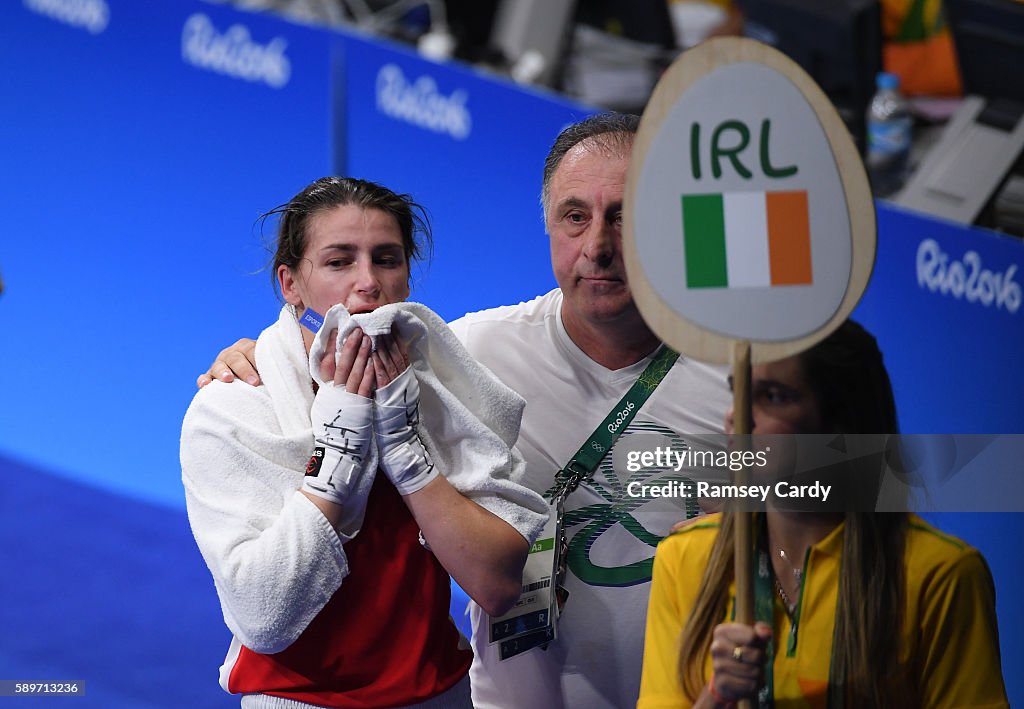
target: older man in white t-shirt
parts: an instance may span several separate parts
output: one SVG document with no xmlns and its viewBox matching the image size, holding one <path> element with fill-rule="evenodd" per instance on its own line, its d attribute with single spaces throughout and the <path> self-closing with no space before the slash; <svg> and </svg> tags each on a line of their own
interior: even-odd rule
<svg viewBox="0 0 1024 709">
<path fill-rule="evenodd" d="M 608 415 L 645 368 L 661 344 L 642 319 L 629 291 L 622 255 L 622 200 L 637 118 L 603 114 L 565 129 L 556 141 L 545 164 L 543 203 L 557 289 L 530 302 L 470 314 L 450 324 L 470 353 L 528 401 L 517 446 L 527 462 L 526 485 L 542 493 L 553 493 L 556 473 Z M 723 370 L 681 357 L 601 462 L 594 475 L 567 498 L 565 522 L 570 544 L 566 583 L 570 595 L 558 622 L 558 639 L 548 646 L 500 661 L 497 644 L 488 644 L 487 617 L 479 608 L 472 608 L 474 661 L 471 673 L 474 706 L 533 709 L 627 707 L 635 704 L 639 688 L 646 609 L 654 547 L 675 522 L 698 513 L 678 500 L 634 498 L 625 489 L 630 480 L 646 482 L 679 477 L 672 468 L 627 470 L 626 452 L 668 446 L 680 451 L 691 434 L 721 433 L 729 395 Z"/>
</svg>

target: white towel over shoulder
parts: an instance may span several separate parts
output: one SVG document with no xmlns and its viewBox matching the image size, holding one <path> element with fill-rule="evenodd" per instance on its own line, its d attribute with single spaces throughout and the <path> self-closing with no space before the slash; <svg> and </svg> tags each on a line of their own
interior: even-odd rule
<svg viewBox="0 0 1024 709">
<path fill-rule="evenodd" d="M 350 571 L 340 537 L 317 507 L 299 491 L 314 444 L 310 412 L 314 397 L 302 336 L 292 310 L 284 308 L 277 322 L 258 336 L 255 359 L 265 386 L 253 387 L 239 380 L 231 384 L 215 381 L 197 392 L 183 420 L 180 455 L 188 515 L 197 543 L 212 573 L 226 624 L 239 642 L 259 653 L 276 653 L 291 645 L 328 601 Z"/>
<path fill-rule="evenodd" d="M 441 318 L 423 304 L 405 302 L 385 305 L 369 313 L 352 315 L 340 304 L 330 309 L 310 351 L 309 373 L 320 384 L 319 368 L 331 330 L 338 329 L 337 350 L 341 348 L 346 336 L 357 327 L 372 338 L 391 332 L 393 324 L 407 348 L 414 372 L 420 384 L 420 435 L 438 469 L 459 492 L 512 525 L 532 544 L 546 520 L 547 505 L 541 496 L 520 484 L 524 468 L 523 460 L 513 446 L 518 436 L 524 400 L 472 357 Z"/>
</svg>

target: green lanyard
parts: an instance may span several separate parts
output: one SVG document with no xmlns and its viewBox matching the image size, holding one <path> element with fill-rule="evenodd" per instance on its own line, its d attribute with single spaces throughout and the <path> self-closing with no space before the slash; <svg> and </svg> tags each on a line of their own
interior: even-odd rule
<svg viewBox="0 0 1024 709">
<path fill-rule="evenodd" d="M 659 351 L 619 402 L 563 468 L 556 474 L 554 490 L 551 499 L 553 510 L 552 517 L 555 521 L 554 537 L 557 541 L 554 558 L 552 576 L 555 580 L 558 603 L 556 619 L 561 612 L 569 596 L 564 584 L 567 571 L 567 559 L 569 545 L 564 523 L 566 498 L 585 480 L 591 475 L 611 448 L 617 438 L 628 426 L 636 414 L 674 365 L 680 355 L 665 345 Z"/>
<path fill-rule="evenodd" d="M 754 601 L 755 619 L 774 627 L 774 597 L 773 574 L 770 557 L 767 550 L 767 532 L 763 514 L 758 532 L 757 552 L 754 556 Z M 758 695 L 758 709 L 768 709 L 774 706 L 774 695 L 773 672 L 775 653 L 775 640 L 774 633 L 765 650 L 766 654 L 764 673 L 764 684 Z M 790 644 L 795 645 L 799 613 L 798 607 L 791 622 Z"/>
<path fill-rule="evenodd" d="M 619 436 L 628 426 L 636 414 L 671 369 L 679 357 L 679 353 L 663 345 L 658 352 L 623 397 L 557 475 L 559 484 L 552 499 L 564 499 L 592 474 Z"/>
<path fill-rule="evenodd" d="M 753 572 L 755 599 L 755 618 L 774 627 L 774 614 L 775 592 L 770 557 L 767 547 L 767 537 L 766 518 L 761 515 Z M 766 657 L 764 671 L 765 682 L 758 696 L 758 709 L 769 709 L 774 706 L 774 686 L 773 677 L 775 650 L 775 635 L 766 647 Z M 835 648 L 838 640 L 835 633 L 838 626 L 834 630 L 828 686 L 828 709 L 844 709 L 845 697 L 841 689 L 843 682 L 835 683 L 832 678 L 842 675 L 835 666 Z M 806 577 L 801 578 L 801 587 L 797 605 L 790 620 L 790 630 L 787 641 L 787 654 L 791 655 L 795 654 L 803 599 L 803 589 Z M 808 564 L 805 557 L 805 570 Z"/>
</svg>

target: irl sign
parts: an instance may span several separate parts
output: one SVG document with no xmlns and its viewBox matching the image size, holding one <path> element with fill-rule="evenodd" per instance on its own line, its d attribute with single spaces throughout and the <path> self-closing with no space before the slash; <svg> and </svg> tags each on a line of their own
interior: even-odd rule
<svg viewBox="0 0 1024 709">
<path fill-rule="evenodd" d="M 849 312 L 859 297 L 874 253 L 873 205 L 857 152 L 832 107 L 804 73 L 777 52 L 752 41 L 731 39 L 686 53 L 666 72 L 645 112 L 635 147 L 626 190 L 626 264 L 641 311 L 661 337 L 672 345 L 675 328 L 656 323 L 672 322 L 701 332 L 703 340 L 721 340 L 723 346 L 699 353 L 706 359 L 727 361 L 726 341 L 744 340 L 770 348 L 812 337 Z M 871 244 L 857 245 L 858 234 L 868 236 Z M 856 185 L 854 203 L 849 198 L 851 183 Z"/>
</svg>

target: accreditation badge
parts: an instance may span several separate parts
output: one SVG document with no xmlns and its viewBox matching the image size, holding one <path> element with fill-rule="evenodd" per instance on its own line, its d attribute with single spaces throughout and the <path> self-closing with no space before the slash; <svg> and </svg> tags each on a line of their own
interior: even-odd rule
<svg viewBox="0 0 1024 709">
<path fill-rule="evenodd" d="M 489 632 L 489 644 L 499 643 L 499 660 L 505 660 L 539 646 L 545 646 L 557 637 L 557 620 L 560 608 L 560 570 L 564 569 L 565 547 L 561 498 L 551 506 L 547 522 L 538 539 L 530 549 L 524 569 L 520 596 L 511 610 L 499 618 L 491 618 Z"/>
</svg>

